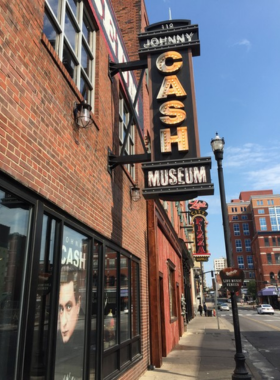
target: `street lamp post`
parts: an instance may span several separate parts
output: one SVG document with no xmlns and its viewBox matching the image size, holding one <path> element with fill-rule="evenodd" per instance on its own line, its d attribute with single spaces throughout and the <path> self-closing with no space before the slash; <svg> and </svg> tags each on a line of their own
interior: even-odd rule
<svg viewBox="0 0 280 380">
<path fill-rule="evenodd" d="M 224 147 L 225 142 L 224 138 L 220 138 L 217 132 L 215 138 L 211 140 L 211 145 L 217 162 L 218 168 L 218 174 L 222 215 L 224 235 L 225 244 L 227 261 L 228 266 L 230 267 L 233 265 L 232 254 L 232 250 L 230 238 L 229 228 L 227 207 L 226 205 L 225 190 L 222 164 Z M 231 292 L 231 298 L 233 319 L 234 331 L 235 339 L 236 351 L 235 357 L 236 367 L 232 376 L 232 380 L 236 380 L 240 379 L 247 380 L 251 380 L 251 376 L 248 372 L 245 366 L 245 357 L 242 351 L 241 337 L 237 304 L 235 292 Z"/>
</svg>

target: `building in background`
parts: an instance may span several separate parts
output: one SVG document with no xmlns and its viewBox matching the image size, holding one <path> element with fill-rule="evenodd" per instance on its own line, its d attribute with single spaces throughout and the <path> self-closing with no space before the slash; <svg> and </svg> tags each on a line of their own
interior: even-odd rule
<svg viewBox="0 0 280 380">
<path fill-rule="evenodd" d="M 244 297 L 246 296 L 246 284 L 251 280 L 255 280 L 258 291 L 258 295 L 261 301 L 270 303 L 275 307 L 279 308 L 279 303 L 278 298 L 280 279 L 280 195 L 275 195 L 272 190 L 262 190 L 258 191 L 248 191 L 240 193 L 239 199 L 235 199 L 227 204 L 230 228 L 231 241 L 232 245 L 234 266 L 238 267 L 243 270 L 245 275 L 244 286 L 241 291 Z"/>
</svg>

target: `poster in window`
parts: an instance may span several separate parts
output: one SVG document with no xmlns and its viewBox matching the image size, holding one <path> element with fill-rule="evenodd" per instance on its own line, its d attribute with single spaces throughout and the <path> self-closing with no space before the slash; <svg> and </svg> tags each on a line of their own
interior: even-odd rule
<svg viewBox="0 0 280 380">
<path fill-rule="evenodd" d="M 82 379 L 83 373 L 84 341 L 85 323 L 86 261 L 88 246 L 88 238 L 65 226 L 64 230 L 61 265 L 58 316 L 55 376 L 55 380 L 78 380 Z"/>
</svg>

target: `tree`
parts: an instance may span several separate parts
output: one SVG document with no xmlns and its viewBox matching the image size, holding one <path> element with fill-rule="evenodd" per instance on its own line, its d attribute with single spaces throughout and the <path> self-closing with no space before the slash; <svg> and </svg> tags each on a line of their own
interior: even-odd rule
<svg viewBox="0 0 280 380">
<path fill-rule="evenodd" d="M 257 286 L 256 281 L 252 280 L 250 280 L 247 284 L 247 289 L 248 295 L 250 295 L 254 298 L 252 299 L 256 299 L 257 295 Z"/>
</svg>

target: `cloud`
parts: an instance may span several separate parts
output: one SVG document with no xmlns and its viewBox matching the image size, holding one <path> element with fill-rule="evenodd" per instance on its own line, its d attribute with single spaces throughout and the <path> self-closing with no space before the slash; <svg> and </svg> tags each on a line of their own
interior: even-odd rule
<svg viewBox="0 0 280 380">
<path fill-rule="evenodd" d="M 269 188 L 274 190 L 274 192 L 280 192 L 280 164 L 275 164 L 272 166 L 267 168 L 256 170 L 248 171 L 246 174 L 248 178 L 248 181 L 252 183 L 252 188 L 257 190 L 266 188 L 265 189 Z"/>
<path fill-rule="evenodd" d="M 252 46 L 250 41 L 246 39 L 242 39 L 242 40 L 235 43 L 234 46 L 244 46 L 248 49 L 246 50 L 250 50 L 251 46 Z"/>
</svg>

